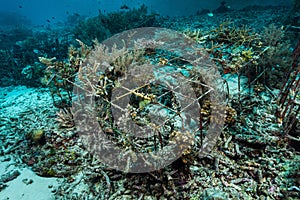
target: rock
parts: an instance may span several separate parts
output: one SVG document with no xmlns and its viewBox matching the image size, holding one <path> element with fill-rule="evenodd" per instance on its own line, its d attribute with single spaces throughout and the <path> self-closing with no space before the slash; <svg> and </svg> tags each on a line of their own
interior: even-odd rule
<svg viewBox="0 0 300 200">
<path fill-rule="evenodd" d="M 0 183 L 0 192 L 6 188 L 8 186 L 6 184 L 2 183 Z"/>
<path fill-rule="evenodd" d="M 226 200 L 228 199 L 228 195 L 225 193 L 221 191 L 211 188 L 208 189 L 207 189 L 201 194 L 201 198 L 199 199 L 208 200 Z"/>
<path fill-rule="evenodd" d="M 45 136 L 45 131 L 42 129 L 36 129 L 32 131 L 30 135 L 30 139 L 37 144 L 38 144 L 42 145 L 46 143 Z"/>
<path fill-rule="evenodd" d="M 13 170 L 15 171 L 11 171 L 7 173 L 2 175 L 0 179 L 0 182 L 4 182 L 5 183 L 13 180 L 17 178 L 20 174 L 21 173 L 17 170 Z"/>
<path fill-rule="evenodd" d="M 33 182 L 33 180 L 32 179 L 28 179 L 26 178 L 21 181 L 27 185 L 34 183 Z"/>
</svg>

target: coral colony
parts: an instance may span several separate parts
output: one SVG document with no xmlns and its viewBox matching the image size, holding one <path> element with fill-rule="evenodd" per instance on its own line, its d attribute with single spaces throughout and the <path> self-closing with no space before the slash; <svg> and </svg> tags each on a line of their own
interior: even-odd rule
<svg viewBox="0 0 300 200">
<path fill-rule="evenodd" d="M 77 13 L 69 14 L 65 23 L 54 24 L 55 16 L 46 25 L 31 29 L 20 16 L 5 15 L 6 19 L 21 20 L 24 25 L 7 28 L 7 23 L 1 21 L 0 46 L 1 71 L 0 114 L 0 157 L 1 161 L 0 192 L 1 199 L 31 199 L 31 195 L 41 199 L 242 199 L 300 199 L 300 0 L 293 0 L 292 7 L 252 5 L 238 9 L 232 8 L 228 2 L 223 1 L 214 9 L 200 9 L 194 14 L 183 17 L 169 17 L 149 11 L 146 5 L 134 8 L 124 3 L 117 12 L 99 12 L 97 16 L 87 17 Z M 25 6 L 19 4 L 18 9 L 23 10 Z"/>
</svg>

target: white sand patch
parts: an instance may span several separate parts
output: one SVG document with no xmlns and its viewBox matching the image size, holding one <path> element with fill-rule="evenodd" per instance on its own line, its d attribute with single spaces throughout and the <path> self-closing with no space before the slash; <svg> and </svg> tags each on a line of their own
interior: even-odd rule
<svg viewBox="0 0 300 200">
<path fill-rule="evenodd" d="M 11 162 L 1 162 L 0 164 L 1 174 L 4 174 L 17 170 L 21 173 L 18 177 L 6 183 L 7 187 L 2 191 L 0 193 L 0 200 L 31 200 L 35 199 L 42 200 L 49 200 L 54 199 L 53 193 L 51 191 L 57 187 L 58 183 L 56 178 L 45 178 L 37 176 L 34 172 L 27 168 L 21 168 L 17 167 Z M 29 182 L 33 182 L 29 184 L 25 184 Z"/>
</svg>

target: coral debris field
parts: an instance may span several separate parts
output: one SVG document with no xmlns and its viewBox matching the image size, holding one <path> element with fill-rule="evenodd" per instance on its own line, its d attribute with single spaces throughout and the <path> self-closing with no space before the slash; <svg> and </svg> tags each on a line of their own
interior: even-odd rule
<svg viewBox="0 0 300 200">
<path fill-rule="evenodd" d="M 178 18 L 147 14 L 147 7 L 104 15 L 100 13 L 97 17 L 79 21 L 78 25 L 62 27 L 58 25 L 47 32 L 36 30 L 29 33 L 25 30 L 18 30 L 18 34 L 22 36 L 22 40 L 10 37 L 13 49 L 7 40 L 0 51 L 1 66 L 0 121 L 0 157 L 1 163 L 0 196 L 12 199 L 22 196 L 30 199 L 29 190 L 33 195 L 42 195 L 37 199 L 284 199 L 300 199 L 300 118 L 299 113 L 300 103 L 299 82 L 300 52 L 299 31 L 296 24 L 286 24 L 289 18 L 283 15 L 289 12 L 289 8 L 281 7 L 250 7 L 237 11 L 230 11 L 209 16 L 206 12 L 200 12 L 196 15 Z M 98 99 L 99 122 L 107 135 L 114 139 L 115 143 L 125 148 L 135 147 L 144 152 L 153 151 L 164 147 L 171 135 L 159 134 L 157 140 L 132 140 L 113 126 L 113 118 L 108 105 L 112 88 L 117 86 L 119 76 L 123 75 L 129 66 L 148 63 L 173 71 L 187 67 L 181 73 L 188 71 L 190 65 L 185 60 L 169 52 L 147 48 L 137 51 L 118 49 L 109 53 L 99 44 L 104 40 L 124 30 L 150 26 L 162 27 L 174 30 L 195 43 L 200 50 L 214 63 L 222 78 L 226 94 L 225 124 L 216 144 L 210 154 L 203 159 L 198 156 L 206 129 L 212 118 L 213 103 L 207 98 L 199 99 L 202 130 L 194 136 L 196 142 L 181 157 L 162 169 L 143 173 L 126 173 L 108 167 L 95 156 L 89 152 L 74 122 L 74 114 L 71 107 L 74 100 L 73 87 L 78 79 L 88 82 L 92 78 L 80 76 L 86 61 L 93 63 L 91 57 L 104 58 L 111 61 L 99 77 L 94 88 Z M 130 100 L 130 116 L 138 124 L 150 123 L 145 116 L 151 111 L 150 104 L 156 103 L 177 110 L 178 103 L 171 94 L 154 102 L 153 98 L 161 92 L 168 93 L 165 89 L 154 85 L 148 85 L 130 92 L 132 96 Z M 12 194 L 8 191 L 18 185 L 21 192 Z M 194 87 L 196 94 L 202 95 L 206 91 Z M 25 171 L 29 169 L 35 174 Z M 177 128 L 169 125 L 172 130 Z"/>
</svg>

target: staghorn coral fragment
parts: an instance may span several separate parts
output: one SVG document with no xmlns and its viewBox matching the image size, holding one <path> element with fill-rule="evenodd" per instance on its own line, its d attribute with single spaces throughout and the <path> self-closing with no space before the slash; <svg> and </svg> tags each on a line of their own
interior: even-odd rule
<svg viewBox="0 0 300 200">
<path fill-rule="evenodd" d="M 49 66 L 53 65 L 53 63 L 56 59 L 56 57 L 51 58 L 39 57 L 38 57 L 40 62 L 44 64 L 49 67 Z"/>
</svg>

